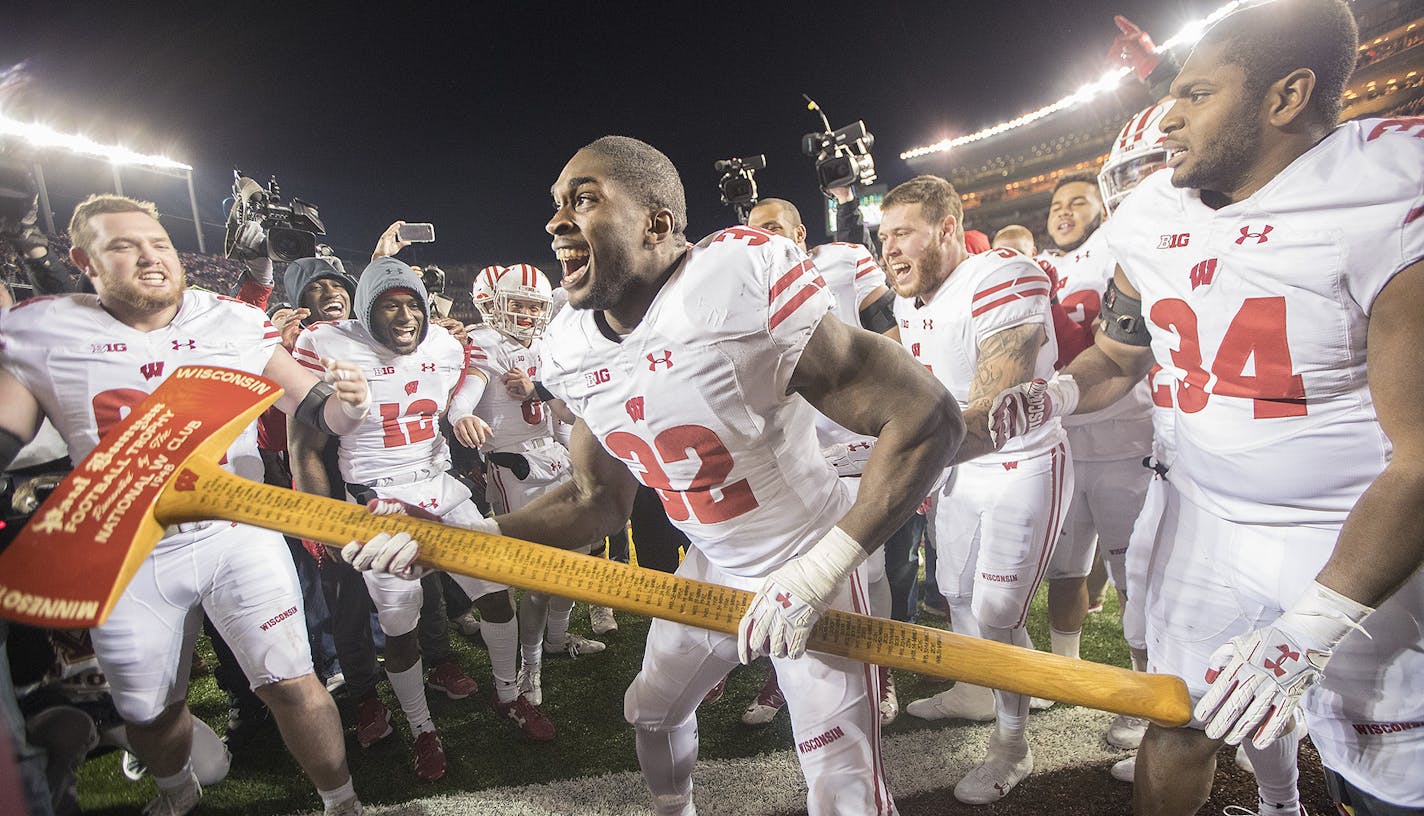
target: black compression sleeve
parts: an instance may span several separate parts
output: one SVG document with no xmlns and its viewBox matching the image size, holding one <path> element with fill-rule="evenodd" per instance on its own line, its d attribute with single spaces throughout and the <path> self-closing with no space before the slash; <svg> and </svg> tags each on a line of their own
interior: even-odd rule
<svg viewBox="0 0 1424 816">
<path fill-rule="evenodd" d="M 335 392 L 334 387 L 323 381 L 318 381 L 308 392 L 296 409 L 294 415 L 296 419 L 326 434 L 334 434 L 328 425 L 324 413 L 324 408 L 327 401 Z"/>
<path fill-rule="evenodd" d="M 896 326 L 896 321 L 893 313 L 894 293 L 887 291 L 879 298 L 861 310 L 859 314 L 861 324 L 863 328 L 876 333 L 882 334 Z"/>
<path fill-rule="evenodd" d="M 7 429 L 0 428 L 0 470 L 7 470 L 25 444 L 21 438 Z"/>
<path fill-rule="evenodd" d="M 1116 286 L 1115 281 L 1110 281 L 1103 297 L 1101 312 L 1104 333 L 1111 339 L 1133 346 L 1146 347 L 1150 345 L 1150 334 L 1141 313 L 1142 304 L 1140 299 L 1131 297 L 1120 291 Z"/>
</svg>

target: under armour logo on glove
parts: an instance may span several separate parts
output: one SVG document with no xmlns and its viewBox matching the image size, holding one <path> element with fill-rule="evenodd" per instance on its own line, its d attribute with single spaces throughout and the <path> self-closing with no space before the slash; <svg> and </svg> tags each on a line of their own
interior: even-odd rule
<svg viewBox="0 0 1424 816">
<path fill-rule="evenodd" d="M 744 664 L 761 655 L 796 658 L 804 654 L 811 630 L 824 610 L 816 608 L 795 593 L 781 587 L 774 578 L 768 578 L 741 621 L 739 628 L 739 657 Z"/>
<path fill-rule="evenodd" d="M 1277 677 L 1282 677 L 1286 674 L 1286 670 L 1281 666 L 1288 661 L 1296 660 L 1300 660 L 1300 652 L 1291 650 L 1287 644 L 1278 644 L 1277 648 L 1281 654 L 1280 658 L 1274 662 L 1267 658 L 1263 662 L 1264 667 L 1273 671 Z"/>
<path fill-rule="evenodd" d="M 1264 747 L 1290 728 L 1293 714 L 1306 690 L 1317 683 L 1330 656 L 1330 651 L 1305 649 L 1279 628 L 1269 627 L 1234 639 L 1217 650 L 1210 659 L 1205 679 L 1212 685 L 1193 711 L 1196 718 L 1204 722 L 1206 736 L 1236 745 L 1251 737 L 1255 746 Z"/>
</svg>

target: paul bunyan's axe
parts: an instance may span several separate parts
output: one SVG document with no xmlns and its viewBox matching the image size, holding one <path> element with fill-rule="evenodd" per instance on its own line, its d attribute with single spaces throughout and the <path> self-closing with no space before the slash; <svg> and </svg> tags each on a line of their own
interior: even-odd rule
<svg viewBox="0 0 1424 816">
<path fill-rule="evenodd" d="M 372 516 L 362 506 L 253 482 L 228 473 L 217 464 L 237 435 L 282 394 L 278 385 L 254 375 L 228 369 L 190 366 L 178 369 L 104 438 L 55 490 L 0 559 L 0 616 L 42 627 L 89 627 L 102 622 L 169 524 L 207 520 L 240 522 L 335 545 L 370 538 L 382 531 L 411 533 L 421 544 L 422 563 L 435 568 L 735 635 L 751 593 L 526 542 L 403 516 Z M 809 641 L 812 649 L 862 661 L 1150 719 L 1166 727 L 1185 724 L 1192 714 L 1185 685 L 1178 677 L 1141 673 L 968 637 L 936 629 L 832 610 L 819 621 Z"/>
</svg>

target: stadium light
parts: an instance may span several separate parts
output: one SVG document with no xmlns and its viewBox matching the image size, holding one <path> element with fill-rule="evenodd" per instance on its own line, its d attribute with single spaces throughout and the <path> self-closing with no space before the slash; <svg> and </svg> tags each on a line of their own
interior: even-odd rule
<svg viewBox="0 0 1424 816">
<path fill-rule="evenodd" d="M 43 124 L 22 122 L 0 112 L 0 136 L 11 136 L 20 138 L 39 148 L 56 148 L 96 157 L 117 165 L 134 165 L 178 172 L 191 172 L 192 166 L 165 157 L 143 154 L 124 147 L 105 145 L 81 135 L 63 133 Z"/>
<path fill-rule="evenodd" d="M 102 144 L 82 135 L 64 133 L 46 125 L 19 121 L 0 111 L 0 137 L 17 137 L 40 149 L 57 149 L 96 158 L 109 163 L 113 172 L 115 191 L 122 195 L 121 167 L 135 167 L 185 177 L 199 253 L 206 253 L 206 246 L 194 187 L 192 166 L 163 156 L 143 154 L 125 147 Z M 35 170 L 47 230 L 53 233 L 54 227 L 41 167 L 36 163 Z"/>
<path fill-rule="evenodd" d="M 971 134 L 904 151 L 899 154 L 902 161 L 934 153 L 938 153 L 993 137 L 1029 124 L 1057 112 L 1082 105 L 1116 89 L 1132 70 L 1124 66 L 1110 70 L 1099 79 L 1083 86 L 1072 94 L 1042 108 Z M 1204 19 L 1190 23 L 1175 35 L 1156 47 L 1155 52 L 1160 53 L 1176 47 L 1195 43 L 1211 25 L 1243 5 L 1259 5 L 1272 0 L 1233 0 L 1220 8 Z"/>
</svg>

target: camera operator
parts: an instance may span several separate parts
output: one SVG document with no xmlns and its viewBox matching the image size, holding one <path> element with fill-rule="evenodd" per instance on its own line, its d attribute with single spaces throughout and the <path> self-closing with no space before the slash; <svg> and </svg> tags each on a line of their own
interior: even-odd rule
<svg viewBox="0 0 1424 816">
<path fill-rule="evenodd" d="M 867 248 L 873 257 L 879 257 L 879 246 L 873 233 L 866 227 L 858 199 L 852 186 L 830 187 L 826 191 L 836 202 L 836 227 L 834 232 L 835 242 L 859 244 Z"/>
</svg>

